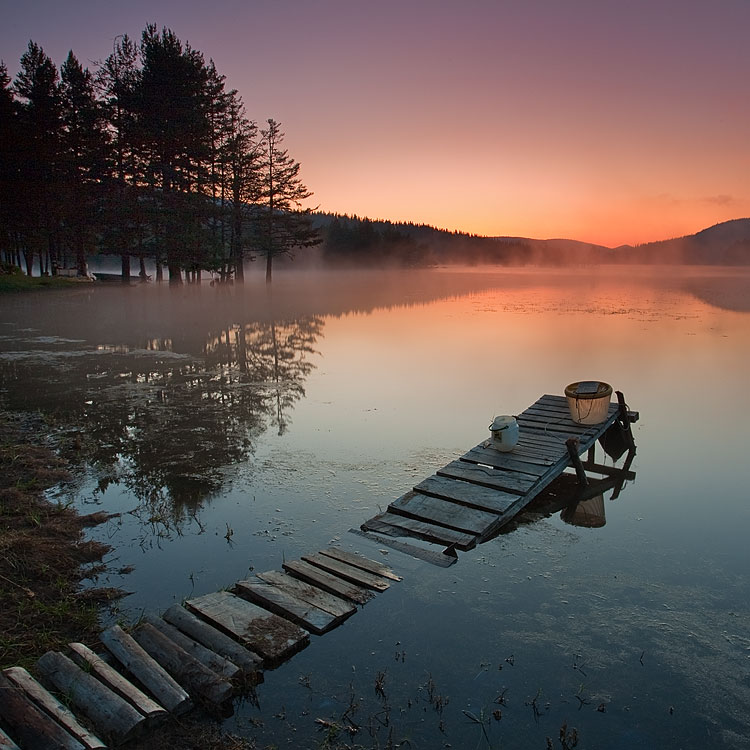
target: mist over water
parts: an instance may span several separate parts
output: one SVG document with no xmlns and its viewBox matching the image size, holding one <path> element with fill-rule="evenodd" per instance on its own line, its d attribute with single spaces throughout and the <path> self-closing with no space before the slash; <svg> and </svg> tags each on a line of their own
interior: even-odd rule
<svg viewBox="0 0 750 750">
<path fill-rule="evenodd" d="M 359 733 L 350 740 L 372 747 L 407 739 L 416 746 L 543 748 L 565 722 L 579 731 L 579 747 L 746 747 L 750 729 L 750 622 L 746 538 L 750 520 L 744 415 L 750 406 L 746 383 L 750 340 L 750 273 L 745 269 L 629 268 L 545 270 L 483 268 L 380 272 L 283 271 L 269 288 L 253 277 L 244 287 L 84 285 L 72 292 L 0 297 L 0 408 L 44 412 L 75 460 L 74 437 L 85 442 L 75 476 L 55 497 L 82 509 L 124 513 L 92 533 L 112 545 L 111 572 L 96 582 L 133 591 L 113 616 L 130 619 L 233 582 L 334 543 L 388 563 L 405 578 L 267 677 L 259 691 L 260 707 L 239 706 L 227 726 L 265 743 L 307 748 L 321 741 L 315 718 L 339 719 L 356 695 Z M 518 413 L 544 393 L 561 394 L 568 383 L 586 378 L 610 382 L 642 416 L 635 426 L 635 476 L 616 500 L 604 499 L 606 524 L 597 530 L 572 526 L 558 516 L 537 517 L 467 553 L 450 569 L 439 569 L 348 533 L 412 486 L 486 437 L 493 415 Z M 384 673 L 388 707 L 372 688 L 378 674 Z"/>
</svg>

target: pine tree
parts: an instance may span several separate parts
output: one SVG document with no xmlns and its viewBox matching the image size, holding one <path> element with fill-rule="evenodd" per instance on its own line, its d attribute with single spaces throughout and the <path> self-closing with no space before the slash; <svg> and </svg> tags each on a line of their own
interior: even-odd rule
<svg viewBox="0 0 750 750">
<path fill-rule="evenodd" d="M 14 85 L 16 94 L 21 98 L 20 119 L 22 138 L 20 145 L 21 170 L 23 175 L 20 198 L 25 205 L 26 224 L 24 228 L 27 271 L 31 276 L 34 253 L 39 255 L 41 273 L 49 273 L 52 264 L 57 261 L 61 207 L 61 115 L 58 88 L 58 75 L 56 67 L 40 46 L 30 40 L 27 50 L 21 58 L 21 67 Z"/>
<path fill-rule="evenodd" d="M 284 134 L 275 120 L 267 119 L 268 128 L 261 130 L 263 159 L 261 164 L 262 182 L 260 197 L 262 208 L 259 230 L 261 250 L 266 257 L 266 282 L 270 283 L 272 279 L 272 263 L 274 257 L 283 254 L 291 255 L 295 247 L 310 247 L 321 243 L 319 233 L 313 228 L 310 215 L 312 208 L 302 209 L 301 204 L 312 195 L 299 178 L 300 164 L 292 159 L 287 150 L 282 148 Z"/>
</svg>

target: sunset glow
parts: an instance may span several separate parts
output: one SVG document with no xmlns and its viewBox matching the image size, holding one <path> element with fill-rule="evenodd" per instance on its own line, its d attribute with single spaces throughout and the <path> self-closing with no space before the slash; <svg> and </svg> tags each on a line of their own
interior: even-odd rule
<svg viewBox="0 0 750 750">
<path fill-rule="evenodd" d="M 120 5 L 73 0 L 62 6 L 43 0 L 32 0 L 6 7 L 0 37 L 0 55 L 12 77 L 31 38 L 60 66 L 70 48 L 86 66 L 107 57 L 118 34 L 138 39 L 146 23 L 166 26 L 209 58 L 243 97 L 250 117 L 262 122 L 270 116 L 282 123 L 289 152 L 302 164 L 302 176 L 314 195 L 310 203 L 325 211 L 421 223 L 485 235 L 565 237 L 615 246 L 685 235 L 728 219 L 750 216 L 750 100 L 748 96 L 750 5 L 746 0 L 636 2 L 534 0 L 526 3 L 385 1 L 375 5 L 338 0 L 192 4 L 138 0 Z"/>
</svg>

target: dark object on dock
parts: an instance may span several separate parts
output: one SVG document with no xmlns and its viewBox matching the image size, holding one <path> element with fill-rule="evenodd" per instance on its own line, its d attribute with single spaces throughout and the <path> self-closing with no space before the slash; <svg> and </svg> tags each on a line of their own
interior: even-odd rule
<svg viewBox="0 0 750 750">
<path fill-rule="evenodd" d="M 625 480 L 633 477 L 629 469 L 635 450 L 630 424 L 638 419 L 638 413 L 629 411 L 622 395 L 617 392 L 618 403 L 609 404 L 604 420 L 594 425 L 581 424 L 572 420 L 567 400 L 561 396 L 544 395 L 518 416 L 519 440 L 512 452 L 500 452 L 487 440 L 445 466 L 390 504 L 386 513 L 378 515 L 362 524 L 361 530 L 397 536 L 410 536 L 458 549 L 468 549 L 491 538 L 569 467 L 573 467 L 578 478 L 578 501 L 589 498 L 613 488 L 618 494 Z M 597 464 L 594 459 L 594 447 L 601 439 L 618 458 L 627 450 L 629 455 L 622 470 Z M 604 475 L 604 479 L 593 480 L 587 476 L 587 472 Z M 580 456 L 588 450 L 588 460 L 582 463 Z"/>
</svg>

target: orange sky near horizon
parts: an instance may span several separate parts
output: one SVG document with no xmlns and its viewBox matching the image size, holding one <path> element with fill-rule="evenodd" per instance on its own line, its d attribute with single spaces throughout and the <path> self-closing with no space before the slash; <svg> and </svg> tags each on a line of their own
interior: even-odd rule
<svg viewBox="0 0 750 750">
<path fill-rule="evenodd" d="M 693 233 L 721 221 L 750 216 L 750 100 L 748 96 L 750 4 L 747 0 L 647 0 L 495 1 L 384 0 L 376 5 L 339 0 L 216 1 L 208 5 L 167 0 L 136 0 L 118 7 L 87 0 L 69 0 L 63 14 L 51 0 L 29 0 L 6 9 L 0 36 L 0 55 L 13 77 L 30 38 L 39 43 L 59 66 L 71 48 L 86 65 L 105 58 L 119 33 L 138 39 L 147 22 L 168 27 L 204 54 L 242 95 L 250 117 L 262 122 L 271 116 L 282 124 L 290 154 L 302 163 L 301 177 L 314 194 L 310 204 L 325 211 L 428 224 L 475 234 L 576 239 L 611 246 L 639 243 Z"/>
</svg>

